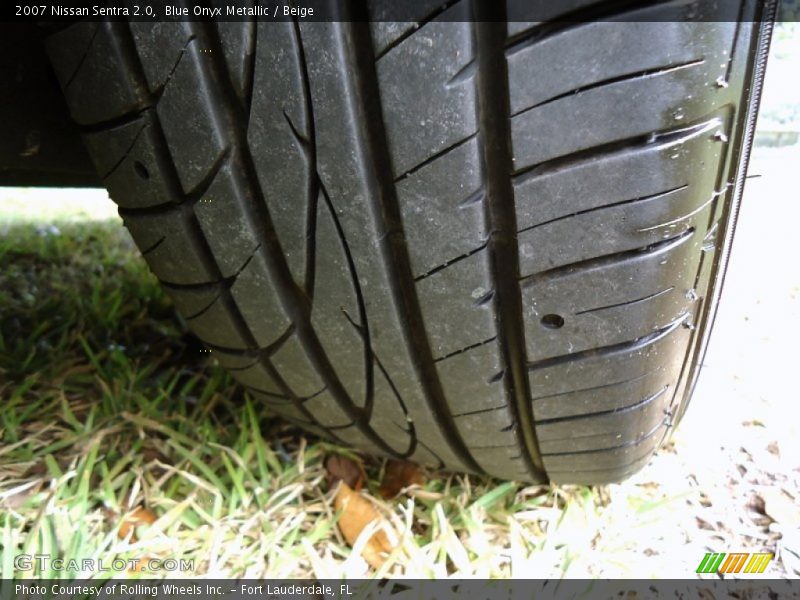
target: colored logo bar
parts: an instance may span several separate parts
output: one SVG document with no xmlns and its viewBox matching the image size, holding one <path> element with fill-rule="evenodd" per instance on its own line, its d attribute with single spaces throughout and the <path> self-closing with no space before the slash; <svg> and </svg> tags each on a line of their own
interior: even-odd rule
<svg viewBox="0 0 800 600">
<path fill-rule="evenodd" d="M 696 573 L 763 573 L 774 556 L 772 553 L 706 553 L 696 570 Z"/>
</svg>

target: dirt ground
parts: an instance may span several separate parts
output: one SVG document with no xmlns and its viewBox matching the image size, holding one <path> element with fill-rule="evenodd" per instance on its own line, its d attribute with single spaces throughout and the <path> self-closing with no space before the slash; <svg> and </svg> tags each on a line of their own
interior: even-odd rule
<svg viewBox="0 0 800 600">
<path fill-rule="evenodd" d="M 705 552 L 773 552 L 776 556 L 765 572 L 774 577 L 796 578 L 800 573 L 800 448 L 798 420 L 800 397 L 796 383 L 800 361 L 800 268 L 797 244 L 800 203 L 797 196 L 796 175 L 800 170 L 800 147 L 786 148 L 755 148 L 721 305 L 693 402 L 671 441 L 638 476 L 618 486 L 609 486 L 609 494 L 630 494 L 633 486 L 672 506 L 672 510 L 654 510 L 652 526 L 617 531 L 623 535 L 607 536 L 617 544 L 630 544 L 628 553 L 617 548 L 614 561 L 593 571 L 600 576 L 628 575 L 683 578 L 694 572 Z M 619 570 L 614 564 L 621 559 L 627 568 Z"/>
</svg>

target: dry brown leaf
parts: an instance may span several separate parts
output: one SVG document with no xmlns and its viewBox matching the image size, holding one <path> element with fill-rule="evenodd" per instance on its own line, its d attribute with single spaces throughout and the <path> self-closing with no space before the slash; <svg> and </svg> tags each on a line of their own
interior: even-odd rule
<svg viewBox="0 0 800 600">
<path fill-rule="evenodd" d="M 361 532 L 372 522 L 385 523 L 384 519 L 378 512 L 372 503 L 342 481 L 337 492 L 334 502 L 335 509 L 340 515 L 338 522 L 339 529 L 349 545 L 353 547 Z M 393 548 L 385 530 L 379 528 L 372 535 L 361 553 L 366 562 L 376 569 L 380 568 Z"/>
<path fill-rule="evenodd" d="M 327 457 L 325 465 L 329 485 L 333 486 L 339 481 L 343 481 L 350 488 L 357 491 L 361 490 L 366 477 L 362 466 L 358 463 L 350 459 L 343 456 L 334 454 Z"/>
<path fill-rule="evenodd" d="M 379 492 L 382 498 L 389 499 L 396 497 L 403 489 L 415 485 L 424 485 L 425 479 L 420 468 L 417 464 L 411 462 L 394 460 L 388 460 Z"/>
<path fill-rule="evenodd" d="M 136 528 L 145 525 L 149 525 L 155 522 L 157 518 L 150 510 L 142 507 L 138 507 L 124 517 L 120 524 L 118 534 L 121 539 L 125 539 L 131 533 L 131 542 L 136 542 Z"/>
</svg>

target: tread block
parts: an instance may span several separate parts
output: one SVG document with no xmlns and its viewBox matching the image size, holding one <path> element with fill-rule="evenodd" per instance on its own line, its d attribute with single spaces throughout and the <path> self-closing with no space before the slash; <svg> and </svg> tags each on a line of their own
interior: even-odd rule
<svg viewBox="0 0 800 600">
<path fill-rule="evenodd" d="M 273 413 L 279 415 L 293 423 L 314 434 L 323 438 L 329 438 L 330 434 L 320 427 L 316 426 L 304 411 L 293 402 L 275 398 L 269 395 L 261 393 L 256 390 L 248 389 L 247 391 L 250 396 L 259 401 L 262 405 Z"/>
<path fill-rule="evenodd" d="M 634 443 L 630 443 L 606 449 L 593 449 L 588 451 L 578 452 L 573 451 L 562 453 L 546 454 L 542 456 L 547 471 L 563 471 L 570 468 L 579 471 L 586 468 L 599 469 L 621 468 L 650 456 L 658 448 L 666 430 L 664 424 L 651 432 L 647 432 L 645 437 Z"/>
<path fill-rule="evenodd" d="M 382 190 L 391 174 L 380 156 L 375 155 L 368 128 L 363 126 L 371 116 L 366 110 L 364 99 L 376 97 L 369 78 L 360 76 L 363 66 L 357 63 L 358 48 L 353 46 L 355 27 L 347 23 L 321 23 L 301 22 L 299 26 L 306 59 L 316 128 L 317 172 L 341 226 L 342 237 L 350 251 L 356 276 L 348 275 L 336 285 L 343 289 L 354 289 L 356 281 L 361 290 L 370 330 L 370 344 L 373 355 L 378 357 L 415 420 L 416 433 L 425 445 L 419 444 L 410 459 L 437 457 L 436 463 L 442 462 L 460 469 L 465 467 L 461 457 L 450 445 L 430 406 L 425 388 L 429 384 L 420 378 L 413 345 L 408 343 L 410 325 L 408 312 L 400 309 L 394 290 L 397 283 L 391 267 L 392 259 L 384 253 L 396 247 L 383 242 L 395 234 L 395 224 L 388 221 L 380 204 L 388 199 Z M 338 311 L 336 327 L 355 331 L 331 296 L 318 288 L 314 291 L 314 308 L 323 303 L 329 311 Z M 316 242 L 317 255 L 322 247 L 332 254 L 339 253 L 340 242 L 334 240 L 332 245 L 324 244 L 318 230 Z M 343 344 L 342 339 L 332 336 L 331 342 L 324 345 L 330 359 L 336 356 Z M 362 393 L 364 379 L 344 380 L 349 389 Z M 375 412 L 381 411 L 387 402 L 396 402 L 395 397 L 375 398 Z M 392 109 L 383 102 L 383 112 L 386 116 Z M 317 267 L 316 273 L 319 278 L 327 270 Z M 326 320 L 314 320 L 315 329 Z"/>
<path fill-rule="evenodd" d="M 367 452 L 377 455 L 381 455 L 385 452 L 380 448 L 371 440 L 354 424 L 347 427 L 342 428 L 335 431 L 336 436 L 343 439 L 352 440 L 351 443 Z"/>
<path fill-rule="evenodd" d="M 190 287 L 184 288 L 165 285 L 165 288 L 170 295 L 177 310 L 183 317 L 188 319 L 193 317 L 205 310 L 218 298 L 221 292 L 221 284 L 216 285 L 210 285 L 193 288 Z"/>
<path fill-rule="evenodd" d="M 247 387 L 250 391 L 257 390 L 269 395 L 274 395 L 283 398 L 285 393 L 277 383 L 269 372 L 259 361 L 247 367 L 229 371 L 234 379 Z"/>
<path fill-rule="evenodd" d="M 148 87 L 153 93 L 162 89 L 172 75 L 188 43 L 193 36 L 187 24 L 180 22 L 152 22 L 130 21 L 129 25 Z"/>
<path fill-rule="evenodd" d="M 211 351 L 212 356 L 217 360 L 222 367 L 230 370 L 243 369 L 256 363 L 258 359 L 254 354 L 240 353 L 232 353 L 213 348 Z"/>
<path fill-rule="evenodd" d="M 652 458 L 652 454 L 646 454 L 646 455 L 632 462 L 617 468 L 602 468 L 598 469 L 582 468 L 578 470 L 555 470 L 547 471 L 551 479 L 555 484 L 567 482 L 583 485 L 599 485 L 620 482 L 642 469 Z"/>
<path fill-rule="evenodd" d="M 390 381 L 382 369 L 376 368 L 374 376 L 375 380 L 374 397 L 386 400 L 380 404 L 380 408 L 374 409 L 371 414 L 370 425 L 376 430 L 381 432 L 389 446 L 399 453 L 404 455 L 416 439 L 411 433 L 415 433 L 415 427 L 412 416 L 407 414 L 402 399 L 392 386 Z"/>
<path fill-rule="evenodd" d="M 144 208 L 161 205 L 175 200 L 179 188 L 170 168 L 162 168 L 170 160 L 159 140 L 151 115 L 146 112 L 141 119 L 123 126 L 84 136 L 84 140 L 93 156 L 105 156 L 102 173 L 111 198 L 122 208 Z"/>
<path fill-rule="evenodd" d="M 45 45 L 50 62 L 58 79 L 63 87 L 70 82 L 89 53 L 94 51 L 92 46 L 96 36 L 99 34 L 100 26 L 99 22 L 90 22 L 86 21 L 74 24 L 59 31 L 46 40 Z"/>
<path fill-rule="evenodd" d="M 323 382 L 309 360 L 300 342 L 296 336 L 292 334 L 271 356 L 271 361 L 277 371 L 295 395 L 301 398 L 306 398 L 315 394 L 325 387 Z"/>
<path fill-rule="evenodd" d="M 119 30 L 126 27 L 125 23 L 111 22 L 94 23 L 79 22 L 51 36 L 47 43 L 47 51 L 51 59 L 74 120 L 81 125 L 90 125 L 118 118 L 146 107 L 146 93 L 144 84 L 131 69 L 130 61 L 136 59 Z M 60 56 L 74 54 L 71 50 L 73 43 L 86 48 L 78 60 Z"/>
<path fill-rule="evenodd" d="M 520 448 L 517 442 L 509 442 L 510 445 L 506 447 L 470 447 L 470 452 L 480 464 L 487 465 L 491 465 L 493 470 L 497 470 L 497 475 L 513 479 L 518 479 L 521 477 L 529 477 L 520 458 Z"/>
<path fill-rule="evenodd" d="M 453 414 L 460 414 L 507 406 L 502 378 L 504 368 L 497 343 L 488 343 L 436 362 L 436 367 L 447 398 L 458 398 L 458 404 L 450 406 Z"/>
<path fill-rule="evenodd" d="M 682 64 L 701 58 L 720 69 L 708 82 L 712 82 L 725 71 L 720 65 L 728 60 L 723 53 L 730 48 L 735 30 L 735 23 L 700 23 L 658 18 L 661 8 L 642 11 L 636 22 L 603 22 L 577 23 L 561 32 L 532 44 L 520 44 L 509 48 L 507 56 L 512 114 L 560 95 L 600 82 L 631 74 L 660 69 L 666 66 Z M 648 14 L 654 19 L 648 23 Z"/>
<path fill-rule="evenodd" d="M 83 135 L 83 140 L 89 152 L 98 173 L 105 178 L 126 158 L 146 125 L 145 114 L 142 117 L 131 122 L 97 132 Z"/>
<path fill-rule="evenodd" d="M 690 185 L 692 196 L 699 204 L 708 198 L 716 183 L 716 169 L 706 169 L 696 176 L 690 176 L 694 164 L 716 164 L 724 149 L 723 144 L 716 143 L 708 137 L 693 137 L 685 141 L 680 148 L 655 144 L 647 144 L 633 151 L 606 154 L 590 160 L 572 164 L 569 168 L 527 174 L 517 177 L 514 184 L 517 224 L 520 232 L 557 219 L 621 202 L 650 197 Z M 602 220 L 605 216 L 598 212 L 597 218 Z M 529 258 L 523 253 L 521 260 Z M 619 222 L 620 229 L 625 225 Z M 684 206 L 676 204 L 676 208 Z"/>
<path fill-rule="evenodd" d="M 506 446 L 518 449 L 516 435 L 511 429 L 511 422 L 508 411 L 498 411 L 455 417 L 456 425 L 460 433 L 468 439 L 476 439 L 477 434 L 485 435 L 489 432 L 488 441 L 490 446 Z"/>
<path fill-rule="evenodd" d="M 219 119 L 214 108 L 224 103 L 220 92 L 206 71 L 212 58 L 207 54 L 203 54 L 197 39 L 189 42 L 163 92 L 157 106 L 157 112 L 184 192 L 189 193 L 199 186 L 208 176 L 213 166 L 217 164 L 228 146 L 223 124 Z"/>
<path fill-rule="evenodd" d="M 633 201 L 633 206 L 613 206 L 565 218 L 519 233 L 520 260 L 522 273 L 531 275 L 552 269 L 582 262 L 596 258 L 634 250 L 658 244 L 681 235 L 693 228 L 704 228 L 716 194 L 711 190 L 704 190 L 684 188 Z M 535 250 L 551 247 L 559 243 L 559 252 L 538 252 Z"/>
<path fill-rule="evenodd" d="M 182 312 L 186 317 L 190 330 L 205 343 L 215 346 L 236 349 L 247 349 L 248 345 L 246 340 L 242 337 L 238 330 L 234 319 L 225 305 L 218 290 L 209 301 L 199 299 L 200 294 L 192 290 L 184 290 L 166 286 L 167 292 L 173 299 L 177 307 L 190 308 L 195 312 L 202 311 L 194 317 L 192 312 Z"/>
<path fill-rule="evenodd" d="M 556 21 L 560 17 L 575 10 L 596 4 L 598 0 L 561 0 L 557 3 L 550 0 L 505 0 L 507 21 L 507 28 L 509 36 L 517 36 L 535 27 L 543 25 L 550 21 Z"/>
<path fill-rule="evenodd" d="M 230 277 L 236 274 L 260 246 L 259 242 L 251 224 L 245 217 L 247 208 L 253 201 L 239 171 L 234 169 L 229 163 L 222 167 L 207 190 L 194 205 L 194 212 L 223 277 Z"/>
<path fill-rule="evenodd" d="M 496 336 L 491 298 L 492 291 L 488 269 L 486 250 L 484 250 L 451 265 L 418 282 L 417 290 L 434 358 L 439 359 Z"/>
<path fill-rule="evenodd" d="M 343 411 L 336 409 L 335 401 L 331 394 L 327 391 L 323 391 L 322 393 L 303 401 L 303 406 L 314 418 L 318 423 L 326 427 L 331 427 L 338 428 L 347 426 L 353 421 Z"/>
<path fill-rule="evenodd" d="M 433 21 L 425 25 L 378 61 L 376 66 L 383 105 L 392 107 L 390 111 L 384 111 L 386 129 L 396 178 L 438 153 L 475 133 L 477 126 L 475 111 L 475 91 L 470 77 L 456 78 L 472 62 L 474 51 L 471 27 L 468 22 L 458 23 Z M 466 12 L 466 3 L 460 3 L 445 12 L 441 18 L 456 18 Z"/>
<path fill-rule="evenodd" d="M 519 481 L 528 481 L 531 477 L 530 472 L 525 462 L 520 454 L 513 454 L 509 453 L 504 456 L 497 458 L 492 454 L 484 456 L 483 451 L 478 449 L 473 451 L 478 461 L 491 465 L 496 477 L 503 479 Z"/>
<path fill-rule="evenodd" d="M 657 249 L 612 258 L 613 262 L 591 265 L 538 280 L 534 277 L 528 286 L 523 281 L 522 296 L 528 359 L 534 361 L 629 341 L 649 334 L 675 321 L 691 310 L 692 302 L 690 292 L 699 259 L 699 235 L 688 233 Z M 555 327 L 548 320 L 549 315 L 557 315 L 562 321 Z"/>
<path fill-rule="evenodd" d="M 419 28 L 421 22 L 426 21 L 440 9 L 442 5 L 441 0 L 416 0 L 412 3 L 406 2 L 376 1 L 372 0 L 366 5 L 369 11 L 371 34 L 375 55 L 378 56 L 384 53 L 386 49 L 404 35 Z"/>
<path fill-rule="evenodd" d="M 122 213 L 123 220 L 140 250 L 145 253 L 145 257 L 154 274 L 163 282 L 174 284 L 201 284 L 215 281 L 216 274 L 202 259 L 203 253 L 190 229 L 186 225 L 187 218 L 180 206 L 157 214 L 140 213 L 136 214 Z"/>
<path fill-rule="evenodd" d="M 318 206 L 316 236 L 319 247 L 325 250 L 316 253 L 316 271 L 311 318 L 315 330 L 324 347 L 328 350 L 328 357 L 337 375 L 356 404 L 362 407 L 366 399 L 366 372 L 368 368 L 367 361 L 372 361 L 372 357 L 368 355 L 362 335 L 364 325 L 368 326 L 370 314 L 367 314 L 367 323 L 362 323 L 357 295 L 359 281 L 352 271 L 347 259 L 347 240 L 341 238 L 330 211 L 324 202 Z"/>
<path fill-rule="evenodd" d="M 715 79 L 702 70 L 704 63 L 656 75 L 617 83 L 583 92 L 525 111 L 511 119 L 514 166 L 518 170 L 592 148 L 641 137 L 663 130 L 676 130 L 711 118 L 708 112 L 710 97 L 706 94 L 692 95 L 693 91 L 703 87 L 703 82 L 712 86 Z M 723 123 L 704 134 L 709 138 L 717 131 L 724 132 Z M 570 122 L 570 127 L 563 127 L 564 122 Z"/>
<path fill-rule="evenodd" d="M 397 190 L 413 274 L 416 278 L 452 260 L 475 250 L 486 242 L 486 229 L 483 200 L 480 193 L 481 179 L 477 140 L 473 138 L 443 155 L 400 181 L 397 186 Z"/>
<path fill-rule="evenodd" d="M 299 51 L 292 23 L 285 22 L 262 23 L 258 23 L 258 36 L 271 42 L 257 45 L 255 58 L 256 64 L 248 136 L 250 147 L 260 149 L 252 155 L 264 198 L 284 254 L 296 281 L 302 284 L 309 235 L 314 233 L 307 231 L 308 210 L 313 210 L 312 202 L 318 202 L 315 166 L 312 162 L 314 140 L 310 138 L 312 125 L 308 122 L 307 109 Z"/>
<path fill-rule="evenodd" d="M 655 367 L 652 371 L 627 379 L 613 378 L 609 381 L 594 385 L 590 384 L 585 388 L 577 388 L 555 394 L 533 398 L 533 409 L 537 419 L 541 421 L 563 419 L 565 423 L 571 423 L 568 419 L 604 412 L 623 411 L 638 399 L 647 398 L 656 390 L 662 389 L 676 379 L 681 362 L 677 359 L 671 364 Z"/>
<path fill-rule="evenodd" d="M 537 419 L 573 415 L 570 398 L 543 398 L 583 390 L 591 393 L 590 388 L 602 385 L 628 381 L 648 374 L 662 367 L 669 373 L 671 369 L 680 368 L 691 333 L 688 329 L 677 327 L 655 337 L 642 340 L 626 348 L 599 351 L 581 358 L 556 362 L 532 369 L 529 374 L 529 380 L 533 402 L 534 413 Z M 628 404 L 630 399 L 620 400 L 615 390 L 608 388 L 594 390 L 598 408 L 607 406 L 611 408 Z M 585 396 L 576 396 L 576 406 L 585 406 Z M 544 412 L 541 417 L 537 409 L 539 404 Z"/>
<path fill-rule="evenodd" d="M 242 316 L 259 347 L 266 347 L 275 342 L 291 323 L 282 306 L 272 281 L 269 275 L 263 253 L 257 252 L 237 276 L 231 287 L 230 292 Z"/>
<path fill-rule="evenodd" d="M 669 419 L 668 408 L 672 399 L 672 390 L 666 385 L 658 390 L 652 391 L 633 406 L 612 413 L 600 415 L 592 415 L 547 423 L 538 423 L 537 428 L 537 436 L 541 453 L 546 454 L 583 451 L 633 442 L 642 437 Z"/>
</svg>

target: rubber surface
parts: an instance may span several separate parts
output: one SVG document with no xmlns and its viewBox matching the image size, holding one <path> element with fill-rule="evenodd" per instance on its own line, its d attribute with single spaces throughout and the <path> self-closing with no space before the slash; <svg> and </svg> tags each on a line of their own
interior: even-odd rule
<svg viewBox="0 0 800 600">
<path fill-rule="evenodd" d="M 708 288 L 718 272 L 717 248 L 731 205 L 743 136 L 759 23 L 651 22 L 498 23 L 487 3 L 460 1 L 429 13 L 414 24 L 345 22 L 335 23 L 77 23 L 50 37 L 48 49 L 74 119 L 82 126 L 91 155 L 143 255 L 195 332 L 243 385 L 273 410 L 315 433 L 373 452 L 453 469 L 523 480 L 592 483 L 621 480 L 642 467 L 664 439 L 685 399 Z M 664 2 L 637 8 L 636 20 L 659 20 Z M 760 4 L 743 3 L 740 14 L 751 21 Z M 603 3 L 572 2 L 570 11 Z"/>
</svg>

